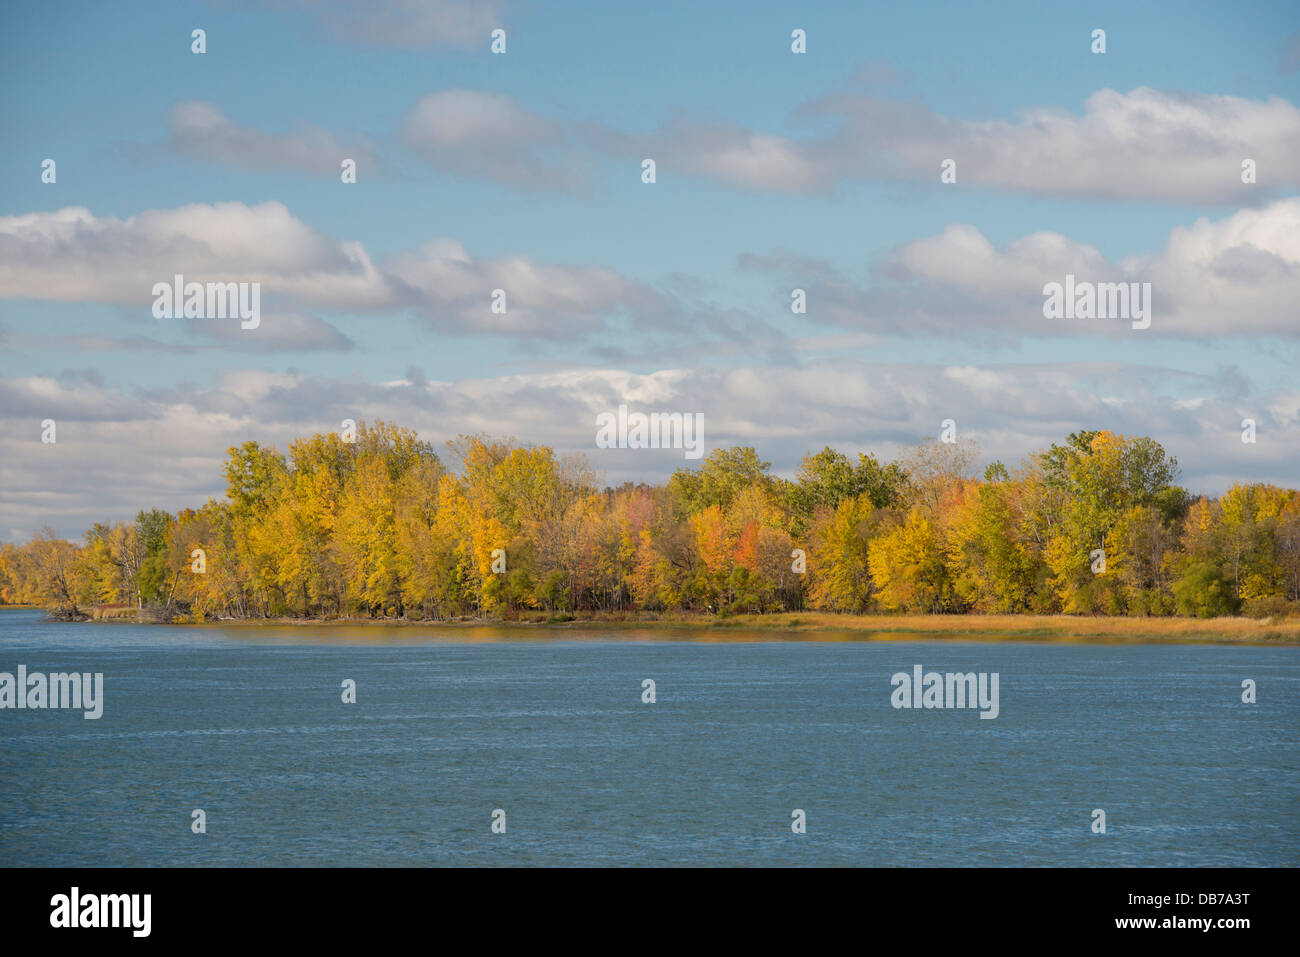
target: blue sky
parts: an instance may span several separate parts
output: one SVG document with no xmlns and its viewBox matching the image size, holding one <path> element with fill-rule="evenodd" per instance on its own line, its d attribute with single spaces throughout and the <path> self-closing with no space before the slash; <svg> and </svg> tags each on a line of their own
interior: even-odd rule
<svg viewBox="0 0 1300 957">
<path fill-rule="evenodd" d="M 1012 461 L 1079 427 L 1153 435 L 1182 459 L 1187 485 L 1212 494 L 1236 479 L 1295 483 L 1298 433 L 1296 199 L 1300 189 L 1300 8 L 1293 4 L 656 4 L 289 1 L 11 5 L 0 12 L 0 130 L 0 416 L 6 427 L 0 538 L 23 539 L 45 521 L 72 536 L 92 518 L 126 518 L 138 506 L 195 504 L 220 491 L 219 459 L 236 438 L 277 442 L 354 417 L 396 419 L 434 440 L 485 430 L 586 452 L 610 480 L 663 478 L 681 459 L 593 448 L 591 417 L 624 401 L 666 411 L 704 411 L 709 445 L 753 444 L 786 475 L 804 450 L 826 444 L 888 453 L 934 433 L 948 416 L 987 453 Z M 228 278 L 262 280 L 266 324 L 241 336 L 151 315 L 149 285 L 196 261 Z M 1153 328 L 1136 332 L 1115 321 L 1047 327 L 1040 288 L 1068 270 L 1100 280 L 1155 281 Z M 527 308 L 496 324 L 486 310 L 490 289 L 503 284 Z M 1248 413 L 1261 422 L 1258 446 L 1242 446 L 1239 422 Z M 60 420 L 59 449 L 41 447 L 37 422 Z M 360 155 L 358 183 L 340 183 L 338 158 Z M 1239 156 L 1259 160 L 1258 183 L 1237 183 Z M 808 288 L 808 315 L 790 314 L 791 288 Z M 362 282 L 350 257 L 358 247 L 377 271 Z M 507 54 L 489 52 L 491 27 L 506 29 Z M 940 160 L 957 159 L 957 183 L 939 182 Z M 641 183 L 642 157 L 656 157 L 657 183 Z M 807 54 L 790 52 L 791 29 L 807 30 Z M 190 52 L 192 29 L 206 30 L 207 53 Z M 42 183 L 40 162 L 56 159 L 57 183 Z M 1092 29 L 1106 30 L 1106 53 L 1090 52 Z M 150 467 L 126 470 L 123 443 Z M 227 249 L 188 259 L 189 243 Z"/>
</svg>

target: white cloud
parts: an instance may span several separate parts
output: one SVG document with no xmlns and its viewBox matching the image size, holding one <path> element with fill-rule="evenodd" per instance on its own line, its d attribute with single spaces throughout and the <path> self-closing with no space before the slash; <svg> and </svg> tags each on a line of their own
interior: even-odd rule
<svg viewBox="0 0 1300 957">
<path fill-rule="evenodd" d="M 165 117 L 169 135 L 168 146 L 176 152 L 207 161 L 255 170 L 278 170 L 299 171 L 326 177 L 339 177 L 342 171 L 341 163 L 346 157 L 356 162 L 359 177 L 373 173 L 377 166 L 375 154 L 371 147 L 358 140 L 346 142 L 330 131 L 310 124 L 300 124 L 286 132 L 272 133 L 240 125 L 230 119 L 214 104 L 204 101 L 183 101 L 172 106 Z"/>
<path fill-rule="evenodd" d="M 433 168 L 458 175 L 481 177 L 524 190 L 574 188 L 583 181 L 575 152 L 562 146 L 567 136 L 560 125 L 531 111 L 506 94 L 454 89 L 429 93 L 416 102 L 404 120 L 402 134 L 405 142 Z"/>
<path fill-rule="evenodd" d="M 871 286 L 839 274 L 827 263 L 813 263 L 784 253 L 741 257 L 741 267 L 808 288 L 809 317 L 821 323 L 894 335 L 984 339 L 992 333 L 1006 337 L 1105 335 L 1178 336 L 1212 338 L 1251 335 L 1300 337 L 1300 201 L 1300 197 L 1280 200 L 1260 209 L 1244 209 L 1218 220 L 1201 219 L 1187 227 L 1175 227 L 1161 251 L 1111 262 L 1094 247 L 1056 233 L 1040 232 L 996 246 L 973 224 L 951 224 L 939 234 L 902 245 L 882 259 Z M 1068 273 L 1083 282 L 1151 282 L 1152 328 L 1138 331 L 1120 319 L 1045 319 L 1043 287 L 1052 282 L 1063 283 Z"/>
<path fill-rule="evenodd" d="M 195 282 L 260 282 L 264 313 L 282 318 L 243 336 L 248 339 L 261 334 L 266 341 L 249 348 L 347 348 L 342 336 L 318 318 L 293 317 L 302 307 L 372 313 L 408 308 L 444 332 L 565 339 L 601 328 L 607 316 L 633 314 L 650 321 L 670 321 L 676 306 L 649 287 L 602 267 L 552 264 L 526 256 L 475 259 L 454 239 L 437 239 L 376 266 L 361 242 L 336 240 L 306 225 L 276 201 L 251 206 L 230 202 L 145 211 L 129 219 L 98 218 L 82 207 L 0 218 L 0 298 L 26 298 L 49 301 L 114 303 L 137 307 L 142 317 L 150 316 L 154 283 L 168 282 L 178 273 Z M 507 313 L 495 316 L 489 309 L 493 290 L 505 289 Z M 193 330 L 209 337 L 225 335 L 196 321 Z"/>
<path fill-rule="evenodd" d="M 630 311 L 654 313 L 667 307 L 661 297 L 647 286 L 627 280 L 611 270 L 595 266 L 568 266 L 543 263 L 521 255 L 490 260 L 472 259 L 455 240 L 441 239 L 429 242 L 417 252 L 396 256 L 387 266 L 390 274 L 415 292 L 417 300 L 432 326 L 466 332 L 487 332 L 535 338 L 568 337 L 601 329 L 605 315 Z M 496 288 L 505 291 L 505 314 L 491 313 L 491 295 Z"/>
<path fill-rule="evenodd" d="M 606 133 L 595 138 L 604 148 L 665 157 L 665 164 L 742 188 L 799 192 L 828 191 L 847 179 L 908 179 L 939 184 L 940 165 L 946 158 L 957 161 L 957 184 L 986 186 L 1035 194 L 1121 200 L 1245 204 L 1300 186 L 1300 109 L 1279 96 L 1260 101 L 1232 96 L 1172 92 L 1140 87 L 1125 93 L 1106 88 L 1089 96 L 1080 114 L 1057 108 L 1030 108 L 1014 120 L 966 120 L 944 116 L 921 104 L 841 91 L 798 107 L 793 118 L 835 124 L 831 133 L 801 138 L 677 118 L 649 137 Z M 1242 160 L 1256 160 L 1259 181 L 1252 186 L 1241 182 Z"/>
<path fill-rule="evenodd" d="M 374 307 L 391 301 L 393 295 L 360 244 L 335 241 L 300 222 L 278 201 L 249 206 L 235 201 L 146 211 L 127 219 L 98 218 L 81 207 L 0 218 L 0 297 L 76 302 L 107 302 L 146 307 L 153 302 L 152 286 L 179 273 L 196 282 L 261 282 L 263 298 L 276 294 L 333 307 Z"/>
</svg>

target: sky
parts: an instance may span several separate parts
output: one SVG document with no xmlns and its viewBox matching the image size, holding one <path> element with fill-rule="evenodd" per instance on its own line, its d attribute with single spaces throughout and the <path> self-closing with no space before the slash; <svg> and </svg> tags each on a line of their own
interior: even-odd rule
<svg viewBox="0 0 1300 957">
<path fill-rule="evenodd" d="M 352 420 L 406 425 L 434 443 L 481 432 L 585 454 L 607 483 L 662 480 L 689 461 L 681 449 L 598 448 L 596 416 L 614 410 L 702 414 L 705 449 L 750 444 L 784 477 L 823 445 L 890 458 L 953 422 L 958 436 L 1010 465 L 1082 428 L 1152 436 L 1179 460 L 1189 490 L 1214 495 L 1239 480 L 1297 486 L 1300 450 L 1300 3 L 594 3 L 443 0 L 227 0 L 108 4 L 53 1 L 0 6 L 0 541 L 24 541 L 45 524 L 73 539 L 94 522 L 128 520 L 141 508 L 193 508 L 222 493 L 225 450 L 248 439 L 275 445 Z M 189 281 L 259 283 L 261 321 L 155 316 L 153 286 L 180 273 Z M 1088 283 L 1150 283 L 1150 327 L 1119 318 L 1046 317 L 1044 287 L 1069 275 Z M 792 290 L 804 290 L 807 312 L 792 311 Z"/>
</svg>

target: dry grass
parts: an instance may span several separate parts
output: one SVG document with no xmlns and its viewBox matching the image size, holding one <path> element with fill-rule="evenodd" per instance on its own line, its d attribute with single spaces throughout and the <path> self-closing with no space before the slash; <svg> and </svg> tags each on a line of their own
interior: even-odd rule
<svg viewBox="0 0 1300 957">
<path fill-rule="evenodd" d="M 1264 644 L 1300 644 L 1300 617 L 1273 619 L 1230 617 L 1210 619 L 1098 617 L 1055 615 L 847 615 L 813 611 L 759 615 L 734 615 L 722 618 L 706 614 L 664 613 L 613 613 L 588 615 L 570 620 L 556 620 L 536 612 L 516 620 L 464 619 L 449 621 L 422 621 L 385 618 L 292 619 L 249 619 L 208 623 L 227 627 L 290 626 L 397 626 L 435 628 L 484 628 L 554 633 L 568 630 L 585 633 L 596 629 L 656 631 L 689 629 L 713 640 L 762 640 L 778 637 L 777 633 L 792 633 L 806 638 L 896 640 L 993 640 L 1067 642 L 1218 642 Z M 128 606 L 101 606 L 91 611 L 96 620 L 138 621 L 135 609 Z M 200 624 L 197 620 L 176 619 L 174 624 Z"/>
<path fill-rule="evenodd" d="M 1065 642 L 1127 642 L 1300 644 L 1300 618 L 1275 620 L 1234 617 L 1210 619 L 1093 617 L 1054 615 L 845 615 L 821 612 L 797 612 L 761 615 L 736 615 L 720 618 L 710 615 L 676 613 L 654 614 L 613 613 L 588 615 L 569 621 L 547 620 L 540 614 L 509 621 L 490 619 L 464 619 L 452 621 L 416 621 L 387 619 L 279 620 L 275 622 L 252 620 L 222 624 L 288 624 L 377 625 L 450 628 L 483 628 L 548 633 L 570 631 L 586 633 L 596 629 L 651 631 L 681 631 L 687 628 L 711 640 L 760 640 L 778 637 L 777 633 L 792 633 L 805 638 L 895 640 L 993 640 Z"/>
<path fill-rule="evenodd" d="M 1009 615 L 913 615 L 909 616 L 841 615 L 813 612 L 762 616 L 735 616 L 717 624 L 721 627 L 810 630 L 865 631 L 883 637 L 1003 637 L 1008 639 L 1134 641 L 1219 641 L 1261 643 L 1300 643 L 1300 618 L 1278 620 L 1231 617 L 1211 619 Z"/>
<path fill-rule="evenodd" d="M 99 605 L 90 609 L 89 613 L 91 620 L 136 620 L 139 616 L 138 610 L 132 605 Z"/>
</svg>

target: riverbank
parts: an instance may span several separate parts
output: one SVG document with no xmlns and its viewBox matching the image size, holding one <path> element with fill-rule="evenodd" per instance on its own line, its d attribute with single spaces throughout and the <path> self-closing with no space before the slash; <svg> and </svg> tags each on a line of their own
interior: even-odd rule
<svg viewBox="0 0 1300 957">
<path fill-rule="evenodd" d="M 792 633 L 804 639 L 847 640 L 988 640 L 1088 642 L 1300 644 L 1300 618 L 1272 619 L 1229 617 L 1211 619 L 1009 615 L 848 615 L 818 612 L 798 612 L 761 615 L 737 615 L 720 618 L 710 615 L 594 615 L 568 619 L 534 617 L 514 620 L 471 618 L 438 621 L 383 618 L 304 619 L 300 618 L 238 619 L 204 622 L 193 627 L 261 627 L 266 625 L 312 628 L 368 627 L 460 629 L 499 629 L 520 635 L 530 632 L 540 635 L 598 630 L 651 632 L 688 630 L 701 631 L 720 640 L 746 640 L 748 634 L 760 633 L 763 638 L 776 638 L 776 632 Z M 109 623 L 151 623 L 120 615 L 97 619 Z"/>
<path fill-rule="evenodd" d="M 828 640 L 866 639 L 881 640 L 983 640 L 1137 642 L 1217 642 L 1261 644 L 1300 644 L 1300 618 L 1262 619 L 1244 617 L 1196 618 L 1142 618 L 1052 615 L 854 615 L 816 612 L 719 616 L 704 614 L 594 614 L 571 618 L 534 614 L 513 619 L 473 618 L 429 620 L 382 618 L 275 618 L 231 619 L 202 622 L 169 622 L 197 627 L 259 627 L 268 625 L 311 628 L 368 627 L 462 629 L 500 629 L 515 633 L 559 634 L 568 631 L 679 631 L 685 628 L 702 631 L 723 640 L 744 640 L 747 633 L 791 633 L 813 640 L 824 634 Z M 133 609 L 113 608 L 105 614 L 93 609 L 90 621 L 118 624 L 156 624 L 157 618 L 139 617 Z M 4 605 L 0 607 L 37 610 L 35 606 Z"/>
</svg>

